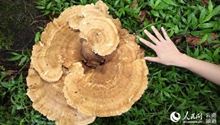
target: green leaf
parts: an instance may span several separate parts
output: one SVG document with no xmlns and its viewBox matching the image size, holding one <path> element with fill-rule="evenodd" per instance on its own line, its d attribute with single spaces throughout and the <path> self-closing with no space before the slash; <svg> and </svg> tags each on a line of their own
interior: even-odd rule
<svg viewBox="0 0 220 125">
<path fill-rule="evenodd" d="M 21 54 L 14 52 L 10 52 L 10 54 L 14 55 L 18 56 L 16 55 L 21 55 Z"/>
<path fill-rule="evenodd" d="M 167 27 L 174 28 L 175 26 L 177 26 L 172 23 L 164 23 L 163 25 Z"/>
<path fill-rule="evenodd" d="M 45 11 L 44 15 L 47 15 L 51 13 L 50 11 Z"/>
<path fill-rule="evenodd" d="M 192 13 L 188 15 L 187 20 L 188 25 L 192 20 L 193 13 Z"/>
<path fill-rule="evenodd" d="M 202 38 L 198 44 L 199 45 L 200 45 L 206 41 L 208 37 L 208 34 L 205 34 Z"/>
<path fill-rule="evenodd" d="M 42 10 L 46 8 L 43 6 L 36 6 L 36 8 Z"/>
<path fill-rule="evenodd" d="M 139 13 L 141 8 L 142 7 L 140 7 L 136 8 L 133 12 L 135 13 Z"/>
<path fill-rule="evenodd" d="M 22 57 L 18 65 L 21 66 L 22 66 L 25 61 L 27 60 L 27 56 L 23 56 L 25 57 Z"/>
<path fill-rule="evenodd" d="M 199 27 L 203 29 L 210 28 L 212 28 L 214 26 L 214 22 L 212 23 L 207 23 L 199 24 Z"/>
<path fill-rule="evenodd" d="M 154 0 L 150 0 L 148 3 L 149 6 L 153 8 L 154 4 Z"/>
<path fill-rule="evenodd" d="M 219 56 L 220 48 L 219 46 L 214 52 L 213 57 L 218 56 Z"/>
<path fill-rule="evenodd" d="M 181 18 L 184 23 L 187 24 L 188 24 L 186 18 L 183 17 Z"/>
<path fill-rule="evenodd" d="M 206 8 L 204 7 L 203 6 L 199 17 L 199 22 L 202 23 L 204 22 L 206 15 Z"/>
<path fill-rule="evenodd" d="M 192 23 L 193 29 L 196 29 L 198 25 L 198 19 L 196 18 L 194 13 L 192 13 Z"/>
<path fill-rule="evenodd" d="M 213 5 L 211 0 L 209 0 L 208 9 L 210 14 L 213 10 Z"/>
<path fill-rule="evenodd" d="M 61 0 L 56 0 L 54 1 L 58 3 L 58 4 L 62 4 Z"/>
<path fill-rule="evenodd" d="M 213 16 L 218 15 L 216 14 L 220 14 L 220 5 L 217 6 L 217 8 L 216 6 L 212 12 Z"/>
<path fill-rule="evenodd" d="M 183 99 L 183 100 L 180 105 L 179 104 L 177 108 L 180 109 L 185 109 L 186 107 L 186 99 Z"/>
<path fill-rule="evenodd" d="M 40 32 L 37 32 L 35 35 L 35 43 L 39 41 L 41 36 Z"/>
<path fill-rule="evenodd" d="M 8 61 L 14 61 L 19 60 L 22 56 L 23 55 L 18 55 L 16 56 L 15 56 L 11 58 L 8 59 Z"/>
<path fill-rule="evenodd" d="M 177 6 L 179 6 L 172 0 L 163 0 L 164 2 L 170 5 Z"/>
<path fill-rule="evenodd" d="M 186 48 L 186 51 L 187 55 L 191 55 L 191 51 L 188 45 Z"/>
<path fill-rule="evenodd" d="M 180 20 L 178 19 L 180 19 L 177 14 L 174 18 L 173 16 L 173 21 L 176 25 L 180 24 Z"/>
<path fill-rule="evenodd" d="M 174 31 L 176 34 L 179 33 L 179 27 L 176 25 L 174 29 Z"/>
<path fill-rule="evenodd" d="M 50 2 L 46 7 L 47 10 L 51 8 L 52 4 L 52 2 Z"/>
<path fill-rule="evenodd" d="M 193 57 L 197 57 L 199 55 L 199 51 L 198 47 L 197 47 L 193 55 L 195 56 Z"/>
<path fill-rule="evenodd" d="M 154 3 L 154 8 L 156 8 L 161 2 L 161 0 L 156 0 L 155 5 Z"/>
<path fill-rule="evenodd" d="M 153 10 L 151 10 L 151 12 L 155 17 L 159 17 L 159 13 L 157 11 Z"/>
<path fill-rule="evenodd" d="M 178 0 L 179 3 L 185 4 L 185 1 L 183 0 Z"/>
<path fill-rule="evenodd" d="M 164 95 L 168 97 L 169 98 L 171 98 L 170 94 L 168 92 L 164 91 L 163 90 Z"/>
<path fill-rule="evenodd" d="M 209 15 L 205 17 L 205 18 L 201 23 L 207 22 L 208 21 L 214 16 L 213 13 L 210 13 Z"/>
</svg>

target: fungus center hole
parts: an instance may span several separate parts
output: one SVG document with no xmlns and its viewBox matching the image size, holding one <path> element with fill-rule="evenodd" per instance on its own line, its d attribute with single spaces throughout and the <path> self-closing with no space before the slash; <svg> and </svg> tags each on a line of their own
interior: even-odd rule
<svg viewBox="0 0 220 125">
<path fill-rule="evenodd" d="M 83 40 L 82 43 L 82 48 L 81 53 L 84 58 L 85 59 L 83 63 L 85 63 L 83 64 L 89 68 L 92 68 L 93 69 L 100 65 L 104 65 L 105 64 L 105 60 L 104 57 L 101 56 L 95 53 L 92 49 L 92 45 L 90 44 L 85 40 Z"/>
</svg>

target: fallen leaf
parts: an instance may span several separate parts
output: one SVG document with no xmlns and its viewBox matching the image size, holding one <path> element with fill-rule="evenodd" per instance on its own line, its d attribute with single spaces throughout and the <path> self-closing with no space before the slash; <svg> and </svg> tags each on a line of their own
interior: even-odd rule
<svg viewBox="0 0 220 125">
<path fill-rule="evenodd" d="M 208 5 L 209 4 L 209 0 L 202 0 L 201 4 L 204 5 Z"/>
<path fill-rule="evenodd" d="M 139 19 L 135 18 L 136 21 L 143 22 L 146 18 L 146 16 L 147 14 L 145 9 L 141 10 L 138 12 L 138 15 L 141 17 Z M 136 7 L 139 7 L 139 4 L 137 0 L 133 0 L 133 4 L 131 4 L 130 8 L 133 9 Z"/>
<path fill-rule="evenodd" d="M 190 35 L 186 37 L 186 41 L 188 45 L 197 46 L 200 41 L 202 37 L 201 35 L 201 37 L 197 37 Z M 211 35 L 211 42 L 218 38 L 219 36 L 217 34 L 213 33 L 209 34 Z M 201 45 L 208 45 L 209 44 L 208 41 L 206 41 Z"/>
</svg>

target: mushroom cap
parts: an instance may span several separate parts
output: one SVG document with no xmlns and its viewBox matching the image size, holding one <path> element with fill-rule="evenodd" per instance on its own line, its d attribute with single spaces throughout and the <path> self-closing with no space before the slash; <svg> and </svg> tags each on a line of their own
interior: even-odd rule
<svg viewBox="0 0 220 125">
<path fill-rule="evenodd" d="M 93 50 L 95 54 L 96 53 L 101 56 L 109 55 L 110 54 L 115 50 L 119 43 L 119 38 L 117 28 L 111 19 L 107 18 L 99 17 L 87 17 L 89 18 L 84 18 L 80 23 L 79 27 L 80 33 L 80 37 L 83 38 L 89 42 L 92 47 L 92 52 Z M 103 49 L 104 48 L 106 49 Z"/>
<path fill-rule="evenodd" d="M 92 123 L 95 119 L 95 116 L 87 116 L 80 113 L 74 108 L 68 105 L 67 104 L 66 100 L 62 91 L 64 78 L 65 78 L 66 74 L 64 74 L 60 80 L 56 82 L 52 83 L 49 83 L 43 80 L 36 71 L 32 68 L 30 68 L 28 74 L 26 81 L 27 80 L 28 91 L 27 94 L 33 103 L 33 108 L 37 110 L 51 120 L 56 120 L 56 124 L 63 125 L 68 125 L 70 124 L 79 125 Z"/>
<path fill-rule="evenodd" d="M 143 52 L 135 42 L 134 40 L 134 36 L 126 34 L 129 36 L 121 36 L 121 42 L 115 52 L 108 56 L 104 65 L 97 66 L 96 68 L 89 71 L 85 73 L 84 69 L 81 63 L 76 63 L 72 64 L 72 71 L 66 77 L 64 83 L 64 95 L 67 99 L 67 103 L 76 109 L 83 114 L 90 115 L 95 115 L 101 117 L 105 117 L 119 115 L 129 110 L 134 103 L 139 99 L 144 92 L 147 87 L 148 82 L 146 75 L 148 74 L 148 70 L 145 62 L 143 58 L 144 54 Z M 127 41 L 131 39 L 133 41 Z"/>
<path fill-rule="evenodd" d="M 121 22 L 117 19 L 113 19 L 108 13 L 108 7 L 102 1 L 96 2 L 98 3 L 84 6 L 80 5 L 68 8 L 56 19 L 49 23 L 42 34 L 41 40 L 34 45 L 31 58 L 31 65 L 27 79 L 28 91 L 28 95 L 33 102 L 33 107 L 40 112 L 45 115 L 51 120 L 56 120 L 56 124 L 72 124 L 73 122 L 76 124 L 87 124 L 93 122 L 96 116 L 103 117 L 119 115 L 129 110 L 134 103 L 138 100 L 147 88 L 148 80 L 146 76 L 148 73 L 148 69 L 143 58 L 144 56 L 144 52 L 135 41 L 135 35 L 131 35 L 127 30 L 121 28 Z"/>
<path fill-rule="evenodd" d="M 80 53 L 81 49 L 81 45 L 79 36 L 79 32 L 77 32 L 71 29 L 66 25 L 59 29 L 57 25 L 52 22 L 47 25 L 47 26 L 42 35 L 41 41 L 40 41 L 33 46 L 33 49 L 31 58 L 33 65 L 34 69 L 38 72 L 42 79 L 49 82 L 53 82 L 58 81 L 61 77 L 63 73 L 62 68 L 62 66 L 68 67 L 68 66 L 72 64 L 70 63 L 77 62 L 84 59 Z"/>
</svg>

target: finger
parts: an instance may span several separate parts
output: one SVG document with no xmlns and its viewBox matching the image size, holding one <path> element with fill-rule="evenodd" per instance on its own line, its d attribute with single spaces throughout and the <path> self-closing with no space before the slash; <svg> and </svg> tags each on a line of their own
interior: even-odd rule
<svg viewBox="0 0 220 125">
<path fill-rule="evenodd" d="M 166 40 L 163 38 L 163 37 L 153 25 L 152 27 L 151 27 L 153 31 L 157 37 L 161 42 Z"/>
<path fill-rule="evenodd" d="M 159 44 L 159 40 L 155 37 L 148 31 L 145 29 L 144 31 L 147 36 L 156 44 Z"/>
<path fill-rule="evenodd" d="M 145 57 L 144 59 L 151 62 L 158 62 L 159 64 L 160 59 L 157 57 Z"/>
<path fill-rule="evenodd" d="M 171 40 L 166 31 L 163 27 L 161 29 L 166 40 L 172 41 Z"/>
<path fill-rule="evenodd" d="M 150 48 L 154 50 L 155 50 L 155 45 L 152 43 L 142 38 L 139 38 L 140 41 Z"/>
</svg>

